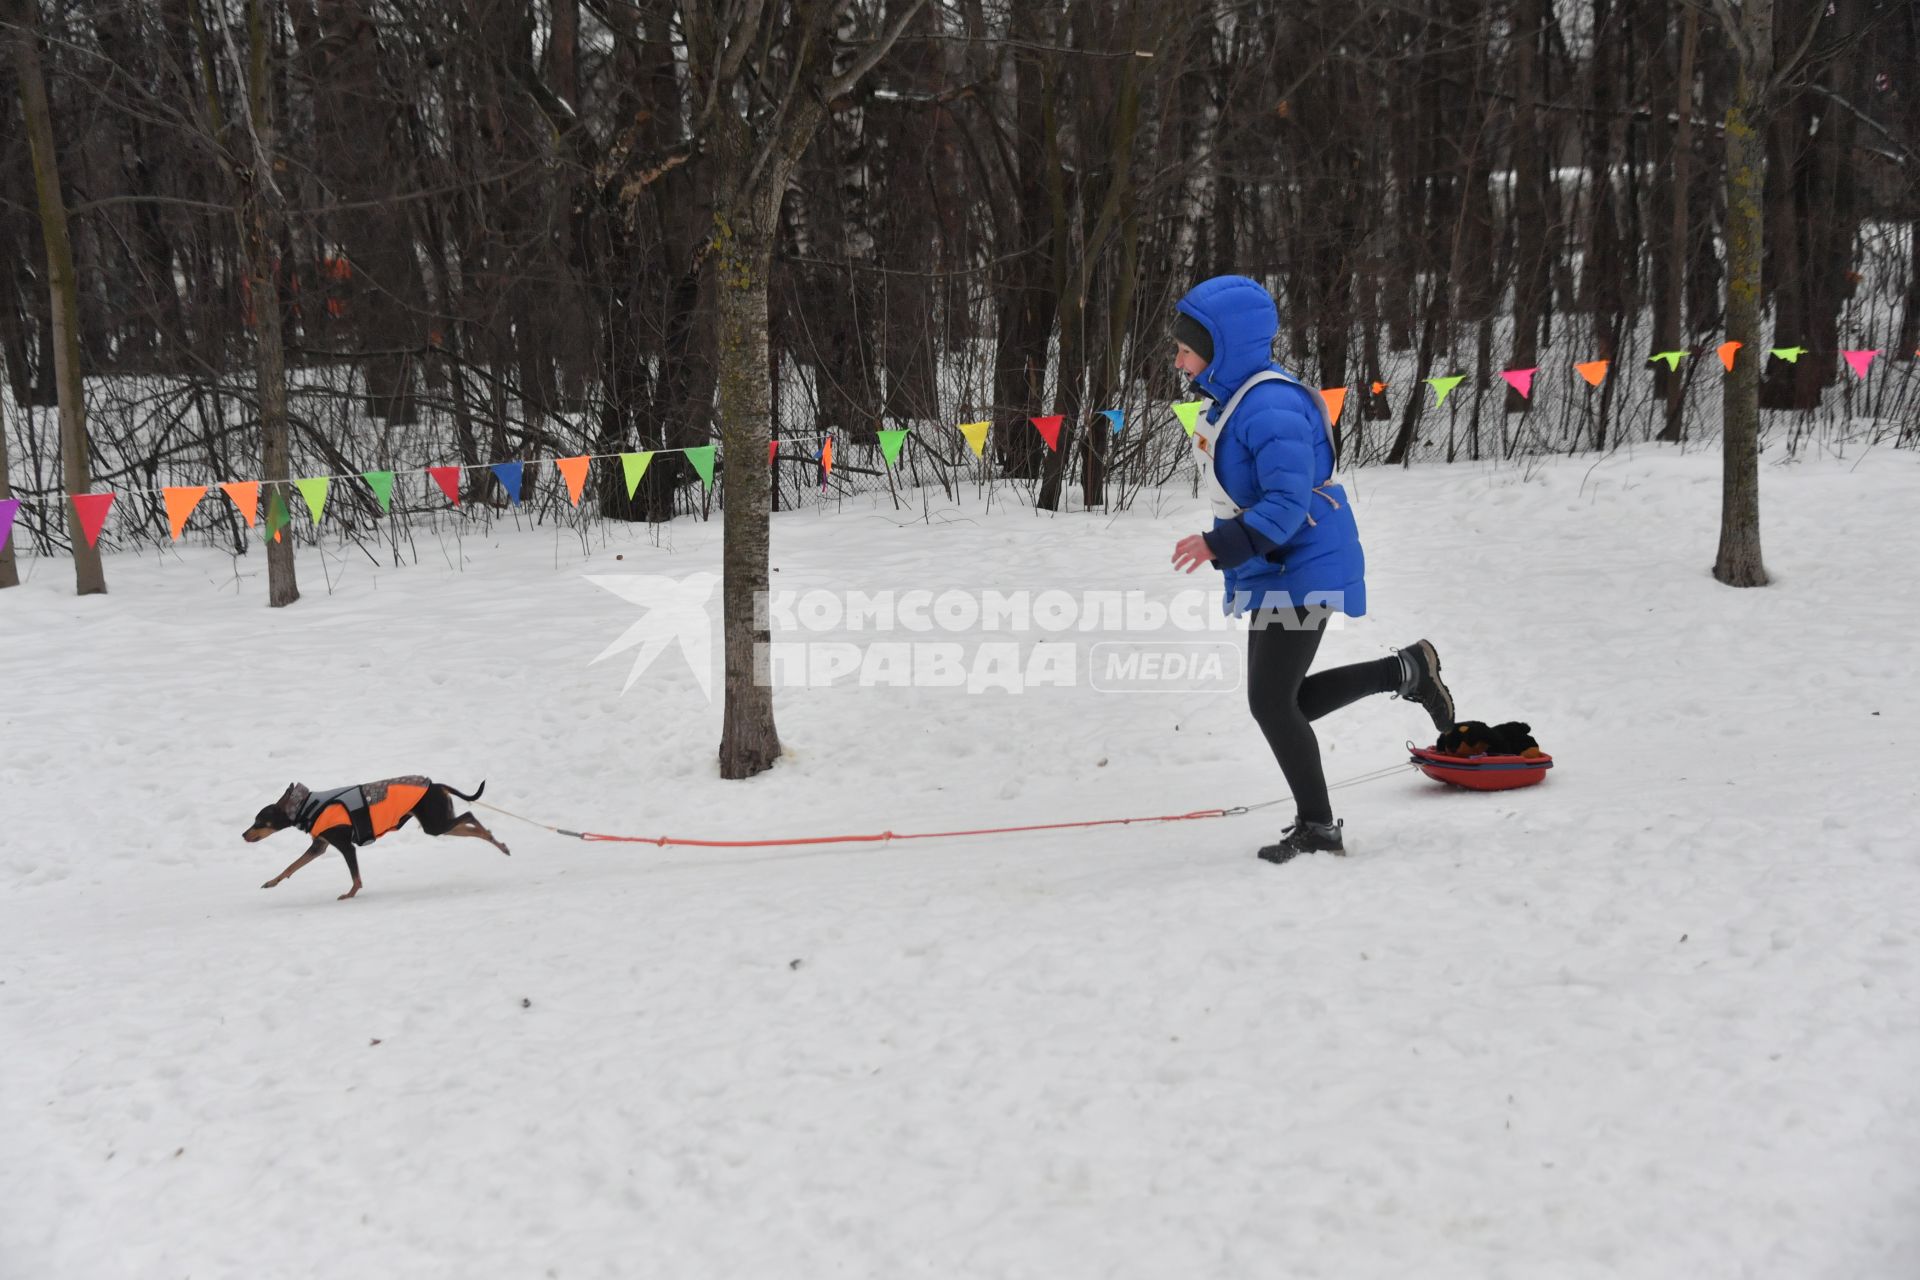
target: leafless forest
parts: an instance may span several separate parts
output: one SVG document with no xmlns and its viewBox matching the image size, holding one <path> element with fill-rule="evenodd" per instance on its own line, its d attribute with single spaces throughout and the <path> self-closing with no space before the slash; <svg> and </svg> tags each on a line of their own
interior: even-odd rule
<svg viewBox="0 0 1920 1280">
<path fill-rule="evenodd" d="M 1267 0 L 842 3 L 806 31 L 827 31 L 835 76 L 772 75 L 804 63 L 741 36 L 789 29 L 728 16 L 765 5 L 588 0 L 0 0 L 0 411 L 0 495 L 24 499 L 15 546 L 65 554 L 58 348 L 70 338 L 84 403 L 84 479 L 129 494 L 108 541 L 167 540 L 160 485 L 466 465 L 462 519 L 498 518 L 503 502 L 484 463 L 707 444 L 741 355 L 722 322 L 741 192 L 757 181 L 753 102 L 791 97 L 814 113 L 768 211 L 766 407 L 780 450 L 770 468 L 776 510 L 873 489 L 1012 484 L 1043 506 L 1119 505 L 1186 466 L 1166 332 L 1172 301 L 1198 278 L 1231 270 L 1266 280 L 1282 302 L 1281 360 L 1322 386 L 1352 389 L 1338 427 L 1346 465 L 1610 449 L 1627 440 L 1713 440 L 1721 425 L 1719 344 L 1737 338 L 1761 367 L 1762 436 L 1811 439 L 1863 429 L 1897 445 L 1920 441 L 1920 7 L 1908 0 L 1767 0 L 1780 87 L 1762 105 L 1765 333 L 1729 333 L 1727 114 L 1741 71 L 1740 23 L 1761 0 Z M 530 467 L 520 518 L 660 520 L 715 511 L 732 476 L 767 463 L 723 446 L 721 483 L 704 489 L 678 454 L 660 453 L 634 495 L 604 466 L 577 518 L 554 472 Z M 378 546 L 378 506 L 364 486 L 338 485 L 327 521 Z M 229 510 L 194 536 L 259 549 Z M 432 488 L 404 480 L 394 510 L 446 508 Z M 875 430 L 912 428 L 895 472 L 883 465 Z M 986 458 L 975 460 L 953 424 L 993 420 Z M 46 247 L 55 202 L 71 252 L 65 279 Z M 1884 352 L 1865 380 L 1839 357 L 1844 348 Z M 1508 388 L 1501 369 L 1540 368 L 1530 399 Z M 1026 420 L 1065 415 L 1057 451 Z M 1571 366 L 1599 358 L 1615 371 L 1595 388 Z M 1442 407 L 1421 380 L 1466 375 Z M 813 458 L 829 434 L 837 449 L 831 476 Z M 1674 370 L 1648 356 L 1685 350 Z"/>
</svg>

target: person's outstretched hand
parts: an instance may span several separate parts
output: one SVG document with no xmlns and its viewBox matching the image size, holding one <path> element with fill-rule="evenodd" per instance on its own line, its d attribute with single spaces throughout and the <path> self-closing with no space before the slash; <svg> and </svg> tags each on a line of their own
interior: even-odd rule
<svg viewBox="0 0 1920 1280">
<path fill-rule="evenodd" d="M 1176 571 L 1183 571 L 1190 574 L 1198 568 L 1211 562 L 1213 558 L 1213 553 L 1203 534 L 1195 534 L 1182 539 L 1176 545 L 1172 559 Z"/>
</svg>

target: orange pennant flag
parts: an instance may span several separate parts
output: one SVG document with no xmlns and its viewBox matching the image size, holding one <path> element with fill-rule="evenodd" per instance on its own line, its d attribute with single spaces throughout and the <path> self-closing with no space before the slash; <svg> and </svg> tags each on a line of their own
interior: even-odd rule
<svg viewBox="0 0 1920 1280">
<path fill-rule="evenodd" d="M 1379 395 L 1385 391 L 1387 384 L 1381 381 L 1374 381 L 1371 385 L 1372 394 Z"/>
<path fill-rule="evenodd" d="M 170 524 L 173 541 L 178 541 L 182 535 L 184 524 L 207 492 L 207 486 L 163 487 L 163 498 Z"/>
<path fill-rule="evenodd" d="M 1730 340 L 1719 345 L 1715 350 L 1728 373 L 1733 371 L 1736 352 L 1743 347 L 1743 343 L 1736 340 Z"/>
<path fill-rule="evenodd" d="M 260 485 L 258 481 L 228 482 L 220 485 L 221 490 L 227 495 L 241 513 L 248 528 L 254 528 L 257 521 Z"/>
<path fill-rule="evenodd" d="M 833 466 L 833 439 L 829 436 L 824 443 L 821 454 L 821 461 L 824 473 L 830 476 Z"/>
<path fill-rule="evenodd" d="M 578 507 L 590 464 L 589 456 L 583 456 L 556 459 L 554 465 L 566 480 L 572 505 Z"/>
<path fill-rule="evenodd" d="M 1322 400 L 1325 402 L 1329 423 L 1337 422 L 1344 407 L 1344 401 L 1347 394 L 1347 387 L 1321 389 Z"/>
<path fill-rule="evenodd" d="M 1606 360 L 1597 360 L 1576 364 L 1576 369 L 1579 373 L 1591 386 L 1598 387 L 1605 377 L 1610 363 Z"/>
</svg>

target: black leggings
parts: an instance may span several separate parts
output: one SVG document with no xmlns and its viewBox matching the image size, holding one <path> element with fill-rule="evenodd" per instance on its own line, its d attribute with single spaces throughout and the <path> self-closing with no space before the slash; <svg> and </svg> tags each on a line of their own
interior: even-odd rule
<svg viewBox="0 0 1920 1280">
<path fill-rule="evenodd" d="M 1327 611 L 1271 607 L 1254 613 L 1248 639 L 1248 700 L 1253 715 L 1280 766 L 1302 820 L 1325 823 L 1333 820 L 1317 739 L 1310 722 L 1363 697 L 1398 690 L 1403 675 L 1397 655 L 1306 675 L 1319 646 Z"/>
</svg>

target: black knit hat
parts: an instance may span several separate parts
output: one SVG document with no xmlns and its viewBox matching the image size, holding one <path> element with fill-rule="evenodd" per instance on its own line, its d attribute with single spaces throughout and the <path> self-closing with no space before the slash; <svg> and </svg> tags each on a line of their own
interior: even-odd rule
<svg viewBox="0 0 1920 1280">
<path fill-rule="evenodd" d="M 1173 323 L 1172 332 L 1174 339 L 1188 347 L 1210 364 L 1214 358 L 1213 340 L 1206 328 L 1192 316 L 1184 312 L 1177 312 Z"/>
</svg>

